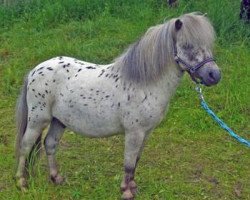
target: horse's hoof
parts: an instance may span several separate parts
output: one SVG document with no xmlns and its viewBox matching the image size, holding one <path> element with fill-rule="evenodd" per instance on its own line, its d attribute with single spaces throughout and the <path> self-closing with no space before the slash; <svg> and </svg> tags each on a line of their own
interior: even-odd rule
<svg viewBox="0 0 250 200">
<path fill-rule="evenodd" d="M 28 188 L 26 187 L 22 187 L 20 188 L 23 193 L 27 193 L 28 192 Z"/>
<path fill-rule="evenodd" d="M 129 187 L 132 194 L 135 195 L 137 192 L 137 186 L 135 182 L 136 181 L 132 181 L 129 183 Z"/>
<path fill-rule="evenodd" d="M 64 182 L 64 178 L 60 175 L 58 174 L 54 176 L 52 176 L 50 177 L 52 182 L 57 185 L 59 185 L 63 183 Z"/>
<path fill-rule="evenodd" d="M 124 191 L 122 195 L 122 200 L 134 200 L 134 197 L 130 190 L 128 189 L 129 190 Z"/>
<path fill-rule="evenodd" d="M 20 177 L 17 181 L 17 186 L 21 191 L 25 193 L 26 192 L 28 191 L 28 185 L 26 180 L 23 176 L 21 179 Z"/>
</svg>

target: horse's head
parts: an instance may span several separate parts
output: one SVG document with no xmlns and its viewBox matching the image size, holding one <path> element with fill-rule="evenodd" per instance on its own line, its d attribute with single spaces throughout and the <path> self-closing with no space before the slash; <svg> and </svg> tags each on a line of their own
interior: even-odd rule
<svg viewBox="0 0 250 200">
<path fill-rule="evenodd" d="M 179 19 L 176 19 L 174 23 L 175 27 L 175 59 L 178 64 L 182 70 L 187 71 L 195 82 L 200 82 L 207 86 L 215 85 L 219 82 L 221 77 L 219 69 L 213 58 L 212 53 L 212 46 L 214 39 L 214 31 L 212 26 L 204 15 L 188 14 Z"/>
</svg>

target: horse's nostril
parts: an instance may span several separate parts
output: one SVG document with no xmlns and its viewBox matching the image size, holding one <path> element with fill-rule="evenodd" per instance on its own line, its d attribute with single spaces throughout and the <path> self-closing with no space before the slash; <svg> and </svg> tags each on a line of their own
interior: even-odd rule
<svg viewBox="0 0 250 200">
<path fill-rule="evenodd" d="M 215 79 L 214 74 L 213 72 L 209 72 L 209 77 L 214 80 Z"/>
<path fill-rule="evenodd" d="M 214 83 L 218 83 L 220 79 L 221 75 L 220 77 L 220 71 L 218 70 L 219 71 L 215 70 L 211 70 L 208 74 L 208 76 L 211 82 Z"/>
</svg>

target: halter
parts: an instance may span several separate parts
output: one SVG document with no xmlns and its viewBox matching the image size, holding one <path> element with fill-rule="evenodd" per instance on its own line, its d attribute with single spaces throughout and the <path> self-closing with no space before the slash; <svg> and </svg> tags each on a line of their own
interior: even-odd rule
<svg viewBox="0 0 250 200">
<path fill-rule="evenodd" d="M 183 71 L 187 71 L 192 79 L 195 83 L 200 83 L 199 79 L 198 81 L 197 79 L 194 75 L 198 70 L 199 69 L 207 63 L 212 62 L 216 61 L 215 60 L 215 59 L 211 57 L 212 58 L 208 58 L 204 60 L 197 64 L 198 65 L 193 66 L 187 63 L 182 59 L 179 57 L 177 51 L 175 47 L 174 52 L 174 58 L 177 64 L 181 63 L 182 64 L 187 68 Z"/>
</svg>

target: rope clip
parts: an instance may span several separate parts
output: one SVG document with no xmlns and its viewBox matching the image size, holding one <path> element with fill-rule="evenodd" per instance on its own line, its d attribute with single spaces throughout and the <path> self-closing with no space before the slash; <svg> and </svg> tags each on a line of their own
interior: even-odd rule
<svg viewBox="0 0 250 200">
<path fill-rule="evenodd" d="M 204 101 L 204 97 L 202 93 L 202 90 L 199 84 L 196 84 L 195 90 L 196 90 L 199 95 L 200 100 Z"/>
</svg>

